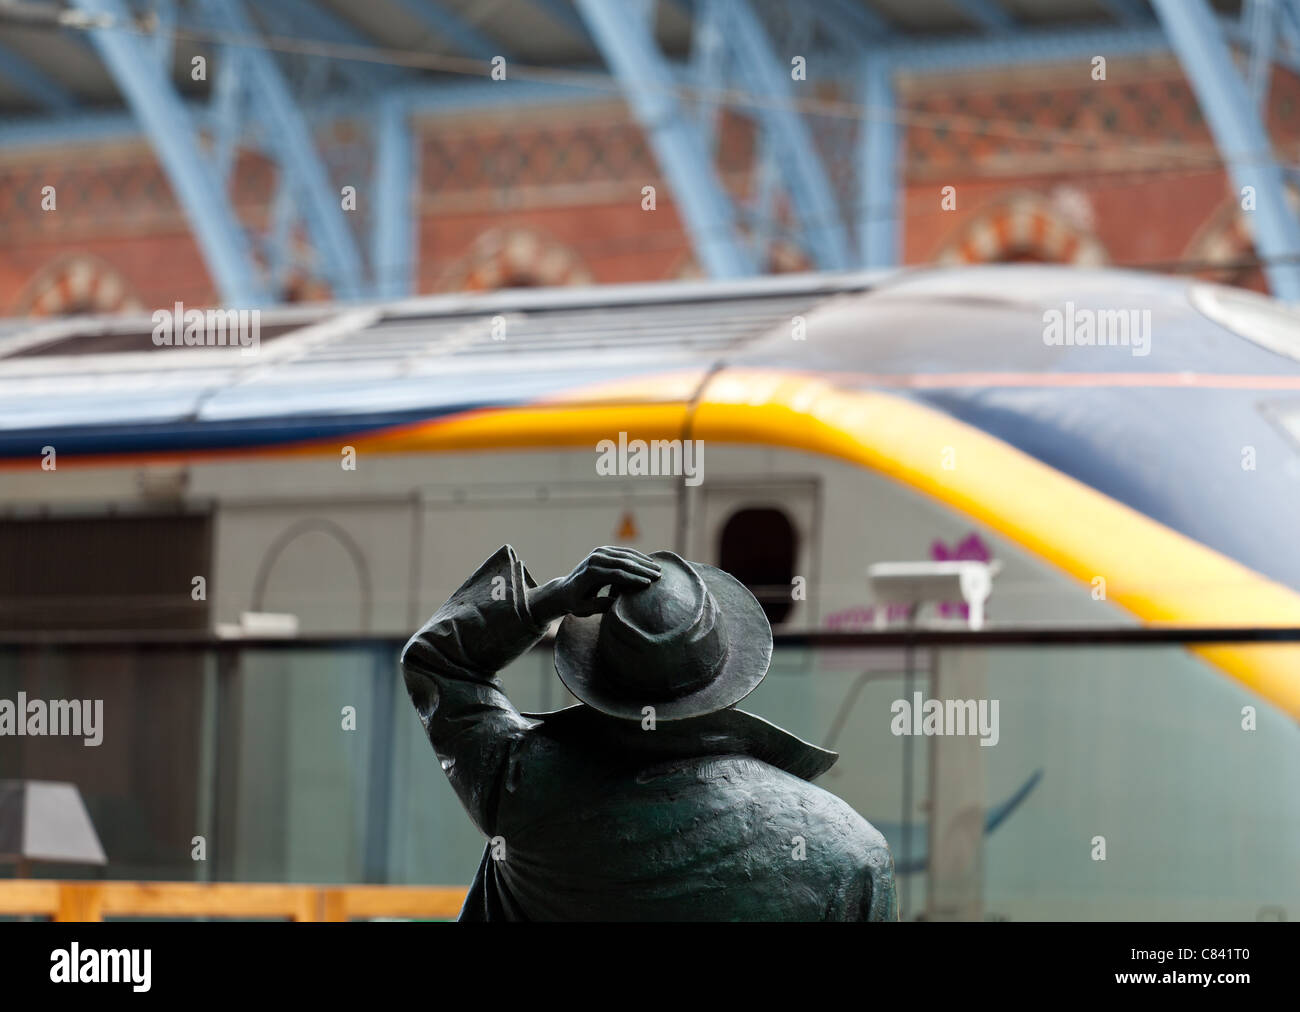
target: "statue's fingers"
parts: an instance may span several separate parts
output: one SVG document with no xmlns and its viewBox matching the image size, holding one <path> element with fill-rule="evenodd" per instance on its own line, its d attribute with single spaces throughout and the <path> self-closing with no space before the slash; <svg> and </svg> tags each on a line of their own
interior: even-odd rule
<svg viewBox="0 0 1300 1012">
<path fill-rule="evenodd" d="M 652 566 L 657 570 L 659 566 L 657 560 L 634 549 L 618 546 L 606 546 L 599 551 L 614 557 L 635 561 Z"/>
<path fill-rule="evenodd" d="M 635 575 L 645 577 L 651 581 L 657 580 L 661 574 L 661 570 L 657 567 L 644 563 L 628 560 L 621 563 L 618 567 L 621 571 Z"/>
<path fill-rule="evenodd" d="M 607 548 L 599 550 L 600 554 L 594 558 L 594 564 L 606 568 L 620 569 L 645 575 L 655 578 L 660 574 L 661 568 L 657 561 L 629 550 Z"/>
<path fill-rule="evenodd" d="M 643 572 L 648 571 L 656 575 L 660 572 L 660 567 L 657 561 L 633 550 L 613 547 L 606 547 L 593 554 L 593 560 L 599 565 L 624 567 Z"/>
<path fill-rule="evenodd" d="M 622 576 L 632 577 L 652 582 L 658 579 L 661 575 L 659 570 L 648 565 L 630 560 L 621 560 L 606 567 L 609 572 L 616 573 Z"/>
<path fill-rule="evenodd" d="M 638 564 L 625 563 L 620 565 L 599 566 L 591 568 L 590 573 L 601 581 L 600 586 L 611 584 L 619 586 L 638 587 L 649 586 L 660 574 Z"/>
</svg>

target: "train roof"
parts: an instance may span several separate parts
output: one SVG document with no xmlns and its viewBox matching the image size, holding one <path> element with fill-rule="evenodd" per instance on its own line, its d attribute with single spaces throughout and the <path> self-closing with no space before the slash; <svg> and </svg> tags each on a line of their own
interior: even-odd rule
<svg viewBox="0 0 1300 1012">
<path fill-rule="evenodd" d="M 24 430 L 383 412 L 444 412 L 450 407 L 516 403 L 632 376 L 675 371 L 703 372 L 728 364 L 766 364 L 813 371 L 865 373 L 865 383 L 957 370 L 1204 369 L 1297 373 L 1300 328 L 1264 297 L 1150 274 L 1034 265 L 764 277 L 736 282 L 680 282 L 427 296 L 386 303 L 305 305 L 266 309 L 259 315 L 257 348 L 155 345 L 157 316 L 0 321 L 0 433 Z M 1044 313 L 1067 304 L 1154 311 L 1166 336 L 1178 331 L 1176 363 L 1167 343 L 1158 357 L 1072 355 L 1041 341 Z M 1244 342 L 1206 312 L 1215 299 L 1283 320 L 1273 322 L 1274 343 Z"/>
<path fill-rule="evenodd" d="M 159 347 L 154 344 L 155 316 L 0 321 L 0 431 L 46 426 L 102 426 L 257 416 L 447 408 L 449 398 L 473 403 L 504 402 L 640 371 L 708 362 L 768 330 L 776 321 L 811 309 L 830 297 L 870 289 L 872 275 L 809 276 L 730 283 L 645 284 L 563 289 L 529 289 L 420 297 L 386 303 L 291 306 L 261 310 L 256 351 L 237 347 Z"/>
</svg>

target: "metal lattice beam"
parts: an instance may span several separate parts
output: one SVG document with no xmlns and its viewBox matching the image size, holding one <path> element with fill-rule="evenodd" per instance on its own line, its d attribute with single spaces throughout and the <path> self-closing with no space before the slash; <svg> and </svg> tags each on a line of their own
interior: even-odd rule
<svg viewBox="0 0 1300 1012">
<path fill-rule="evenodd" d="M 169 73 L 174 56 L 175 30 L 177 15 L 174 0 L 151 0 L 150 8 L 155 24 L 153 36 L 153 50 L 155 58 L 165 73 Z"/>
<path fill-rule="evenodd" d="M 1296 33 L 1285 15 L 1287 9 L 1285 3 L 1278 11 L 1278 16 L 1274 23 L 1276 36 L 1269 45 L 1271 61 L 1296 73 L 1300 73 L 1300 33 Z M 1248 66 L 1253 66 L 1253 55 L 1255 49 L 1248 31 L 1241 20 L 1221 16 L 1218 20 L 1225 39 L 1232 45 L 1247 54 Z M 1267 85 L 1251 84 L 1252 94 L 1258 86 L 1261 92 L 1267 92 Z M 1260 73 L 1258 67 L 1250 73 Z"/>
<path fill-rule="evenodd" d="M 1264 270 L 1274 294 L 1287 301 L 1300 301 L 1300 222 L 1287 204 L 1284 173 L 1273 153 L 1271 141 L 1250 92 L 1237 71 L 1215 15 L 1204 0 L 1153 0 L 1154 8 L 1183 67 L 1237 191 L 1252 186 L 1256 195 L 1256 209 L 1247 215 L 1258 254 L 1265 260 Z"/>
<path fill-rule="evenodd" d="M 311 131 L 269 51 L 254 45 L 237 47 L 246 85 L 255 100 L 249 103 L 249 110 L 262 129 L 267 147 L 273 152 L 282 171 L 286 174 L 324 273 L 338 299 L 358 298 L 363 292 L 363 265 L 352 234 L 343 216 L 339 197 L 318 154 Z M 239 0 L 199 0 L 199 6 L 213 26 L 239 38 L 257 35 Z"/>
<path fill-rule="evenodd" d="M 1251 95 L 1257 106 L 1263 108 L 1268 95 L 1274 52 L 1274 43 L 1277 26 L 1276 17 L 1277 11 L 1271 0 L 1247 0 L 1243 6 L 1242 18 L 1250 44 L 1247 78 Z"/>
<path fill-rule="evenodd" d="M 692 45 L 689 61 L 689 77 L 702 96 L 697 103 L 697 112 L 706 152 L 712 159 L 715 149 L 718 123 L 723 105 L 713 97 L 725 90 L 726 61 L 726 43 L 719 8 L 713 4 L 705 4 L 697 14 L 692 30 Z"/>
<path fill-rule="evenodd" d="M 374 40 L 363 34 L 341 18 L 312 0 L 275 0 L 275 2 L 259 4 L 254 8 L 255 14 L 276 32 L 294 37 L 301 37 L 303 31 L 310 33 L 310 37 L 334 44 L 362 47 L 376 45 Z M 365 61 L 337 60 L 341 73 L 361 92 L 373 91 L 377 87 L 389 86 L 401 80 L 404 76 L 397 68 L 381 63 Z"/>
<path fill-rule="evenodd" d="M 899 128 L 896 118 L 896 97 L 891 63 L 883 52 L 869 52 L 865 59 L 861 103 L 866 117 L 861 127 L 861 150 L 859 158 L 859 211 L 858 232 L 861 262 L 864 267 L 877 268 L 893 266 L 900 262 L 900 230 L 902 191 L 899 178 Z"/>
<path fill-rule="evenodd" d="M 1293 3 L 1284 3 L 1281 8 L 1279 20 L 1281 37 L 1290 55 L 1292 63 L 1292 69 L 1295 70 L 1295 62 L 1300 56 L 1300 5 Z"/>
<path fill-rule="evenodd" d="M 788 66 L 778 60 L 764 29 L 745 0 L 714 0 L 721 7 L 723 33 L 735 48 L 734 66 L 747 91 L 762 101 L 754 111 L 773 150 L 796 213 L 801 239 L 818 267 L 825 269 L 847 269 L 851 262 L 848 239 L 837 202 L 819 156 L 811 131 L 793 104 L 795 98 Z"/>
<path fill-rule="evenodd" d="M 410 294 L 414 288 L 418 243 L 415 227 L 419 208 L 413 206 L 416 200 L 417 158 L 407 104 L 395 93 L 380 98 L 374 126 L 376 157 L 372 190 L 375 195 L 375 209 L 372 240 L 372 261 L 377 296 L 392 298 Z"/>
<path fill-rule="evenodd" d="M 172 83 L 152 55 L 144 38 L 127 27 L 94 28 L 90 39 L 148 137 L 191 224 L 191 228 L 223 301 L 230 305 L 255 306 L 271 301 L 253 266 L 250 246 L 207 156 L 201 151 L 193 124 Z M 129 25 L 129 13 L 121 0 L 71 0 L 82 13 L 108 17 L 114 25 Z"/>
<path fill-rule="evenodd" d="M 631 109 L 650 139 L 658 162 L 670 184 L 690 240 L 703 269 L 712 277 L 731 278 L 755 273 L 754 259 L 738 239 L 734 206 L 718 179 L 697 122 L 687 114 L 677 97 L 673 72 L 657 47 L 643 10 L 632 4 L 610 4 L 600 0 L 577 0 L 577 6 L 604 58 L 617 77 Z"/>
</svg>

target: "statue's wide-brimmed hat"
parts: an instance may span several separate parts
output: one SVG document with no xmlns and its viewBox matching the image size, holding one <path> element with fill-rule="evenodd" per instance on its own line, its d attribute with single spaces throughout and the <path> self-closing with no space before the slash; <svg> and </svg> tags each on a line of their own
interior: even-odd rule
<svg viewBox="0 0 1300 1012">
<path fill-rule="evenodd" d="M 651 555 L 661 566 L 661 577 L 645 589 L 621 593 L 607 612 L 586 617 L 568 616 L 560 626 L 555 649 L 556 670 L 563 683 L 580 701 L 610 716 L 641 721 L 652 706 L 655 721 L 671 721 L 706 715 L 731 707 L 753 691 L 765 676 L 772 656 L 771 627 L 757 599 L 742 583 L 718 568 L 682 559 L 672 552 L 660 551 Z"/>
</svg>

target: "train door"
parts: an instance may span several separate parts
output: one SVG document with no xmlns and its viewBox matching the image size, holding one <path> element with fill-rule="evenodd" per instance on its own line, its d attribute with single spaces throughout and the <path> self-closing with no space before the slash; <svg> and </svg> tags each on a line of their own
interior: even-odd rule
<svg viewBox="0 0 1300 1012">
<path fill-rule="evenodd" d="M 818 483 L 812 479 L 711 481 L 700 488 L 692 513 L 691 558 L 718 566 L 745 583 L 762 604 L 774 629 L 816 628 L 817 622 L 815 589 L 817 584 L 819 495 Z"/>
</svg>

